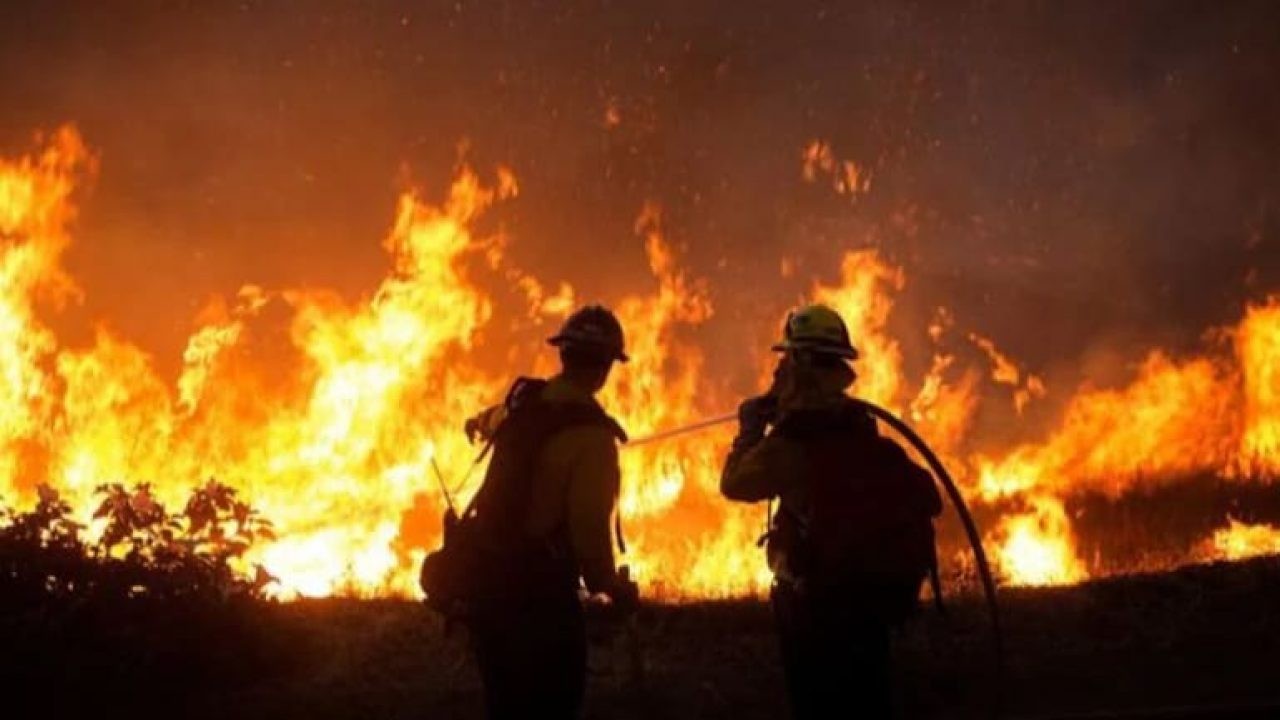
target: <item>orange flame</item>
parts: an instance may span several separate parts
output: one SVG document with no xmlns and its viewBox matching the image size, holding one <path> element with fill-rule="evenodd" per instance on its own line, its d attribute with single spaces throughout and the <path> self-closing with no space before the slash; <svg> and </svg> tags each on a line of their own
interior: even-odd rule
<svg viewBox="0 0 1280 720">
<path fill-rule="evenodd" d="M 1159 351 L 1151 353 L 1139 367 L 1136 381 L 1121 390 L 1082 389 L 1066 406 L 1060 428 L 1044 443 L 1023 445 L 996 461 L 979 454 L 976 463 L 980 473 L 979 488 L 984 497 L 993 499 L 1035 489 L 1059 492 L 1093 489 L 1116 497 L 1136 483 L 1153 482 L 1207 468 L 1223 468 L 1231 455 L 1233 404 L 1230 374 L 1208 358 L 1178 363 Z"/>
<path fill-rule="evenodd" d="M 802 177 L 806 182 L 815 183 L 823 176 L 829 179 L 832 190 L 853 200 L 869 191 L 871 186 L 871 175 L 854 161 L 837 159 L 829 143 L 814 139 L 802 151 Z"/>
<path fill-rule="evenodd" d="M 1074 583 L 1086 578 L 1088 574 L 1076 554 L 1075 542 L 1065 510 L 1060 501 L 1047 497 L 1030 497 L 1028 511 L 1003 517 L 995 534 L 995 564 L 1006 581 L 1015 585 L 1056 585 Z"/>
<path fill-rule="evenodd" d="M 1244 523 L 1228 516 L 1228 527 L 1217 530 L 1203 545 L 1208 559 L 1219 560 L 1240 560 L 1258 556 L 1280 554 L 1280 528 L 1265 523 L 1253 524 Z"/>
<path fill-rule="evenodd" d="M 1016 411 L 1020 414 L 1030 400 L 1045 397 L 1046 387 L 1041 379 L 1033 375 L 1025 375 L 1014 361 L 999 351 L 994 341 L 971 332 L 968 338 L 985 353 L 993 364 L 991 379 L 997 383 L 1012 386 L 1014 390 L 1014 402 Z"/>
<path fill-rule="evenodd" d="M 352 302 L 324 289 L 243 287 L 232 300 L 211 300 L 197 317 L 175 382 L 163 380 L 147 354 L 103 324 L 88 347 L 65 347 L 39 317 L 45 308 L 77 297 L 76 287 L 59 266 L 75 214 L 71 198 L 75 185 L 93 172 L 94 161 L 73 129 L 46 137 L 34 155 L 0 163 L 0 496 L 20 504 L 34 502 L 39 481 L 48 481 L 88 520 L 94 486 L 115 481 L 151 481 L 156 501 L 172 505 L 211 475 L 229 483 L 277 524 L 278 538 L 248 556 L 282 580 L 282 595 L 412 595 L 415 561 L 437 541 L 444 494 L 431 475 L 434 460 L 465 500 L 478 483 L 459 421 L 500 398 L 511 377 L 527 368 L 550 370 L 545 354 L 535 361 L 529 340 L 549 318 L 564 317 L 580 298 L 568 281 L 543 283 L 505 258 L 506 238 L 475 236 L 476 223 L 492 205 L 517 196 L 515 175 L 500 169 L 491 185 L 464 166 L 439 206 L 407 191 L 399 199 L 385 247 L 389 273 L 369 296 Z M 1007 582 L 1030 584 L 1071 582 L 1087 577 L 1062 500 L 1084 489 L 1113 496 L 1196 472 L 1274 475 L 1280 461 L 1280 298 L 1250 307 L 1231 334 L 1234 351 L 1179 358 L 1155 349 L 1147 355 L 1125 388 L 1082 387 L 1064 401 L 1059 424 L 1044 439 L 1001 450 L 974 437 L 973 421 L 989 382 L 1014 386 L 1016 406 L 1046 394 L 1043 384 L 972 329 L 958 335 L 978 342 L 991 373 L 966 364 L 962 347 L 945 346 L 956 321 L 944 308 L 920 341 L 933 347 L 922 378 L 908 376 L 904 349 L 919 346 L 890 334 L 889 321 L 908 274 L 872 250 L 846 252 L 836 277 L 813 281 L 808 296 L 840 310 L 859 349 L 857 394 L 907 414 L 957 471 L 973 500 L 1024 508 L 1002 518 L 988 536 Z M 770 577 L 754 541 L 764 526 L 764 509 L 731 505 L 717 495 L 719 468 L 732 430 L 723 428 L 624 451 L 621 505 L 633 549 L 628 559 L 647 592 L 674 598 L 759 594 Z M 658 207 L 646 206 L 637 221 L 653 282 L 651 291 L 610 299 L 627 330 L 633 361 L 619 369 L 601 399 L 633 435 L 644 435 L 724 412 L 735 400 L 705 367 L 697 332 L 714 314 L 712 286 L 681 268 L 679 251 L 664 238 Z M 504 299 L 484 290 L 486 280 L 504 284 L 523 307 L 514 330 L 493 320 Z M 814 175 L 838 168 L 827 146 L 806 150 Z M 760 326 L 775 329 L 784 307 L 759 309 Z"/>
<path fill-rule="evenodd" d="M 885 330 L 893 303 L 891 294 L 901 290 L 905 283 L 905 274 L 901 269 L 882 262 L 873 250 L 846 253 L 841 266 L 840 284 L 836 286 L 817 285 L 812 293 L 816 301 L 830 305 L 841 314 L 860 353 L 858 391 L 866 399 L 891 408 L 895 407 L 902 389 L 902 355 L 899 343 L 886 335 Z"/>
<path fill-rule="evenodd" d="M 1244 397 L 1244 427 L 1239 450 L 1242 466 L 1245 471 L 1257 475 L 1280 475 L 1280 297 L 1273 296 L 1265 304 L 1250 306 L 1236 335 L 1237 351 L 1243 371 Z"/>
</svg>

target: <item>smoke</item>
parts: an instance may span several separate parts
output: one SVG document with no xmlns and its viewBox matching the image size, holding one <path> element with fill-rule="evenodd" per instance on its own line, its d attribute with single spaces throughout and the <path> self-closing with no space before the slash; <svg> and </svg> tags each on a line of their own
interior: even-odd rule
<svg viewBox="0 0 1280 720">
<path fill-rule="evenodd" d="M 803 2 L 526 3 L 522 2 L 240 3 L 7 3 L 0 11 L 0 146 L 23 147 L 32 129 L 75 121 L 102 159 L 67 262 L 89 299 L 54 322 L 73 336 L 105 318 L 173 374 L 196 313 L 210 295 L 233 295 L 242 284 L 329 287 L 354 298 L 371 292 L 386 266 L 378 242 L 387 233 L 397 189 L 405 182 L 443 187 L 464 139 L 476 166 L 510 165 L 520 178 L 522 195 L 495 212 L 516 263 L 552 286 L 567 279 L 584 299 L 615 299 L 649 277 L 633 221 L 648 200 L 663 206 L 665 231 L 694 275 L 708 278 L 717 314 L 705 327 L 709 363 L 731 367 L 744 388 L 757 376 L 742 357 L 774 320 L 759 313 L 794 301 L 815 279 L 831 281 L 844 250 L 873 246 L 907 269 L 907 284 L 892 321 L 909 357 L 924 363 L 925 326 L 939 305 L 1055 385 L 1116 365 L 1138 347 L 1190 345 L 1210 326 L 1238 318 L 1243 301 L 1280 285 L 1279 229 L 1280 100 L 1271 90 L 1280 58 L 1274 3 L 833 3 Z M 869 190 L 853 199 L 800 179 L 801 151 L 815 137 L 869 174 Z"/>
</svg>

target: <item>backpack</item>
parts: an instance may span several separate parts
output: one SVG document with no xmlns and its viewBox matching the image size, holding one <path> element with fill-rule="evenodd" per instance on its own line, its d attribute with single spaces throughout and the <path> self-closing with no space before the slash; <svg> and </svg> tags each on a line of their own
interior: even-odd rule
<svg viewBox="0 0 1280 720">
<path fill-rule="evenodd" d="M 599 425 L 624 438 L 620 427 L 598 405 L 583 403 L 550 403 L 540 399 L 547 381 L 520 377 L 512 387 L 504 401 L 506 416 L 491 439 L 493 454 L 482 483 L 470 505 L 460 516 L 448 509 L 444 514 L 442 546 L 424 558 L 418 579 L 429 606 L 450 618 L 465 615 L 468 607 L 478 602 L 508 602 L 562 596 L 576 592 L 578 571 L 564 524 L 544 537 L 530 537 L 524 530 L 538 458 L 549 440 L 565 429 L 585 425 Z"/>
<path fill-rule="evenodd" d="M 850 403 L 833 410 L 800 411 L 783 417 L 773 432 L 804 445 L 808 461 L 801 481 L 806 501 L 801 509 L 783 500 L 770 533 L 771 550 L 786 558 L 787 571 L 810 587 L 840 592 L 852 588 L 877 595 L 866 600 L 891 621 L 900 621 L 915 611 L 923 581 L 936 578 L 936 543 L 933 521 L 943 507 L 931 474 L 911 460 L 897 443 L 878 434 L 873 418 Z"/>
</svg>

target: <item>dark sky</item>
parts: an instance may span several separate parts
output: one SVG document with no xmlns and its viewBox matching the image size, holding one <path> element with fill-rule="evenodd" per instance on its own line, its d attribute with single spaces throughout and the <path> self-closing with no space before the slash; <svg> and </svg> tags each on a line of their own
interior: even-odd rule
<svg viewBox="0 0 1280 720">
<path fill-rule="evenodd" d="M 831 278 L 843 250 L 875 243 L 909 271 L 899 323 L 910 325 L 947 304 L 965 328 L 980 331 L 1037 367 L 1076 362 L 1098 346 L 1193 345 L 1207 326 L 1236 319 L 1243 301 L 1280 289 L 1280 2 L 1245 2 L 693 2 L 18 2 L 0 4 L 0 145 L 8 155 L 26 148 L 32 131 L 74 121 L 102 160 L 67 262 L 88 292 L 83 318 L 105 318 L 172 368 L 196 308 L 212 293 L 230 294 L 242 283 L 331 285 L 353 299 L 373 288 L 388 266 L 380 248 L 405 172 L 435 197 L 444 186 L 463 138 L 482 171 L 506 163 L 520 178 L 522 195 L 493 215 L 514 238 L 514 260 L 549 281 L 568 279 L 588 297 L 614 298 L 643 286 L 646 265 L 631 225 L 646 199 L 659 200 L 692 272 L 709 278 L 720 316 L 708 330 L 726 355 L 759 328 L 761 309 L 783 307 L 816 277 Z M 812 138 L 828 139 L 837 153 L 873 170 L 872 190 L 856 203 L 800 181 L 800 149 Z M 798 259 L 798 278 L 783 282 L 777 270 L 784 254 Z M 613 104 L 622 124 L 607 129 L 602 118 Z"/>
</svg>

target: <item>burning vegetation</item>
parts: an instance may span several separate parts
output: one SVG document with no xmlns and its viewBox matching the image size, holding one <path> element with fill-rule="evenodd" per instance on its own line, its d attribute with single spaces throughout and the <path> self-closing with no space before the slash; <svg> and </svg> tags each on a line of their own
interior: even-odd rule
<svg viewBox="0 0 1280 720">
<path fill-rule="evenodd" d="M 74 128 L 67 127 L 42 137 L 31 152 L 0 162 L 0 499 L 14 510 L 0 522 L 14 528 L 23 515 L 59 503 L 61 522 L 106 550 L 120 543 L 118 515 L 100 512 L 105 492 L 127 507 L 178 507 L 212 476 L 275 523 L 268 533 L 255 524 L 216 556 L 258 589 L 269 575 L 279 596 L 411 596 L 417 560 L 437 542 L 444 496 L 430 474 L 435 463 L 464 500 L 476 486 L 475 452 L 461 433 L 461 419 L 501 397 L 512 371 L 549 369 L 534 349 L 542 327 L 570 312 L 579 294 L 566 282 L 548 283 L 517 267 L 508 257 L 509 237 L 480 229 L 488 207 L 518 196 L 517 176 L 504 168 L 487 180 L 463 163 L 439 203 L 412 191 L 400 195 L 384 245 L 390 261 L 386 276 L 369 296 L 354 302 L 322 288 L 244 286 L 235 297 L 210 301 L 197 316 L 176 381 L 163 379 L 147 352 L 103 324 L 86 347 L 63 343 L 44 317 L 82 295 L 60 261 L 73 239 L 76 188 L 95 173 L 96 159 Z M 1080 552 L 1069 500 L 1084 493 L 1116 500 L 1208 474 L 1242 486 L 1268 482 L 1280 469 L 1280 295 L 1244 305 L 1239 323 L 1207 332 L 1202 350 L 1190 355 L 1152 348 L 1122 386 L 1051 387 L 943 307 L 922 338 L 932 350 L 919 377 L 908 372 L 908 344 L 888 331 L 895 300 L 911 283 L 911 270 L 873 250 L 848 251 L 836 273 L 816 273 L 808 295 L 841 311 L 862 354 L 855 393 L 907 416 L 946 459 L 972 500 L 987 511 L 987 542 L 1006 583 L 1072 584 L 1125 562 L 1100 563 Z M 671 600 L 760 594 L 770 577 L 755 543 L 765 523 L 764 509 L 733 507 L 717 496 L 718 474 L 731 431 L 724 427 L 624 451 L 621 509 L 630 547 L 629 562 L 647 593 Z M 653 276 L 649 292 L 609 299 L 627 330 L 634 362 L 620 368 L 601 400 L 636 438 L 693 422 L 729 409 L 738 396 L 706 364 L 696 330 L 718 310 L 716 288 L 682 268 L 679 251 L 664 238 L 660 207 L 646 206 L 635 224 Z M 1222 516 L 1219 530 L 1188 544 L 1171 562 L 1238 558 L 1280 550 L 1280 528 Z M 1049 400 L 1062 404 L 1049 433 L 1008 444 L 984 436 L 974 418 L 985 407 L 1008 403 L 1017 413 Z M 871 179 L 817 140 L 802 152 L 803 178 L 829 177 L 837 192 L 857 196 Z M 524 308 L 522 330 L 507 329 L 495 308 L 514 301 L 485 290 L 484 278 L 499 278 Z M 747 313 L 762 337 L 775 328 L 785 308 L 759 307 Z M 763 352 L 746 361 L 766 369 Z M 120 484 L 147 483 L 130 495 Z"/>
</svg>

